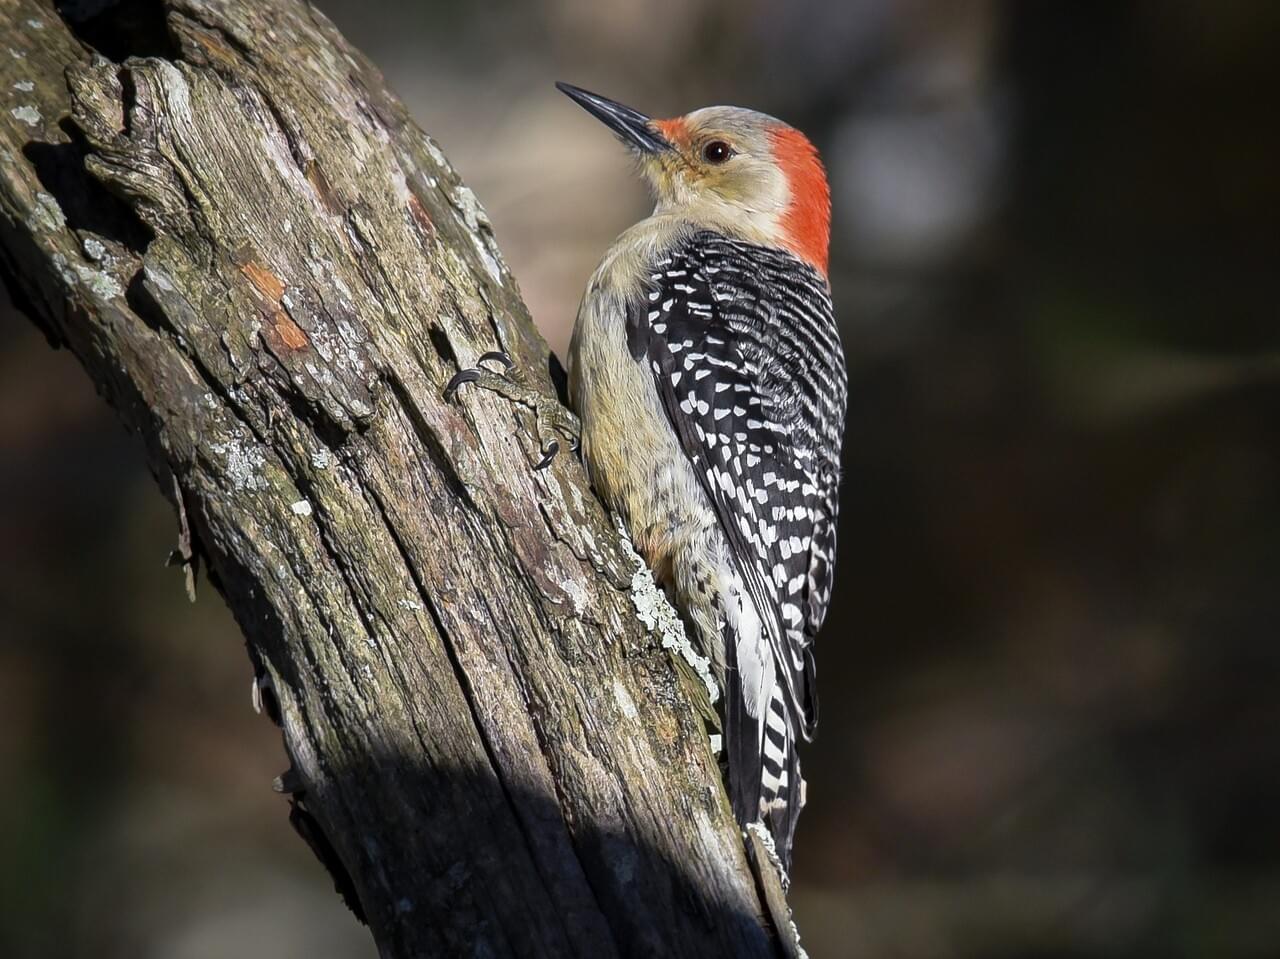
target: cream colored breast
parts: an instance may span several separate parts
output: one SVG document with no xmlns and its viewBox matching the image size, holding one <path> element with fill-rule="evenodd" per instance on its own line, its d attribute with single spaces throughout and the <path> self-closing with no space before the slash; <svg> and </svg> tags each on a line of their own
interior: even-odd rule
<svg viewBox="0 0 1280 959">
<path fill-rule="evenodd" d="M 697 527 L 710 520 L 710 506 L 667 419 L 646 361 L 632 359 L 627 342 L 626 318 L 628 301 L 643 297 L 646 272 L 659 250 L 672 241 L 671 223 L 653 223 L 653 217 L 624 234 L 608 252 L 591 279 L 579 311 L 568 357 L 570 399 L 582 422 L 582 451 L 592 482 L 606 503 L 621 514 L 641 554 L 659 572 L 674 546 L 673 537 L 678 530 Z"/>
</svg>

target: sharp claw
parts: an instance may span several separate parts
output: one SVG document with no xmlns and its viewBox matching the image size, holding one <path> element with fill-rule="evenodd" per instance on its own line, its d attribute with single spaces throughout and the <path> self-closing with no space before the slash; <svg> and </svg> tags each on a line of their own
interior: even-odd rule
<svg viewBox="0 0 1280 959">
<path fill-rule="evenodd" d="M 490 360 L 500 362 L 509 370 L 515 366 L 514 360 L 503 351 L 488 351 L 481 355 L 477 360 L 477 364 Z"/>
<path fill-rule="evenodd" d="M 453 376 L 446 386 L 443 394 L 444 400 L 450 400 L 456 391 L 461 385 L 476 381 L 480 375 L 480 370 L 474 368 L 462 370 Z"/>
<path fill-rule="evenodd" d="M 541 470 L 550 465 L 559 451 L 559 442 L 552 439 L 545 449 L 543 457 L 534 467 L 535 470 Z"/>
</svg>

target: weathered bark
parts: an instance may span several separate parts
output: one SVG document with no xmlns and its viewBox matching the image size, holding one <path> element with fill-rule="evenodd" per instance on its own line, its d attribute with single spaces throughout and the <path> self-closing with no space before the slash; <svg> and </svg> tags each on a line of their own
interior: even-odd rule
<svg viewBox="0 0 1280 959">
<path fill-rule="evenodd" d="M 636 607 L 658 601 L 569 454 L 542 473 L 530 469 L 539 455 L 529 412 L 478 390 L 447 404 L 441 386 L 486 350 L 504 348 L 551 393 L 548 349 L 534 330 L 478 203 L 364 58 L 319 14 L 296 0 L 76 3 L 77 23 L 32 0 L 0 0 L 0 262 L 16 301 L 59 344 L 69 346 L 128 427 L 143 437 L 151 468 L 181 514 L 185 562 L 203 559 L 245 634 L 255 667 L 268 678 L 294 770 L 284 782 L 337 857 L 384 956 L 769 955 L 777 948 L 722 788 L 716 762 L 657 631 L 643 626 Z"/>
</svg>

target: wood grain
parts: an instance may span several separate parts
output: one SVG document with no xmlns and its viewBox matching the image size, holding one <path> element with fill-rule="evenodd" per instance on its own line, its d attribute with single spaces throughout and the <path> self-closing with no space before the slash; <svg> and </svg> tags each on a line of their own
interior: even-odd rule
<svg viewBox="0 0 1280 959">
<path fill-rule="evenodd" d="M 530 413 L 477 390 L 445 403 L 442 385 L 486 350 L 505 349 L 551 394 L 548 349 L 533 327 L 479 204 L 367 61 L 315 10 L 297 1 L 129 3 L 134 19 L 69 22 L 35 0 L 1 0 L 0 18 L 0 266 L 17 303 L 58 344 L 71 349 L 127 427 L 141 435 L 162 492 L 183 506 L 191 547 L 236 616 L 295 768 L 281 783 L 328 845 L 385 956 L 767 956 L 777 951 L 710 748 L 667 652 L 635 615 L 634 564 L 572 455 L 540 473 Z"/>
</svg>

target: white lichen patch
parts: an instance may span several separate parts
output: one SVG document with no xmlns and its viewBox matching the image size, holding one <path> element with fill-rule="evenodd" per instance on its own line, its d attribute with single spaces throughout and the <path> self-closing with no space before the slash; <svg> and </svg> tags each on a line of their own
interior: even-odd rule
<svg viewBox="0 0 1280 959">
<path fill-rule="evenodd" d="M 572 579 L 566 579 L 559 584 L 569 598 L 576 616 L 580 617 L 588 605 L 589 597 L 584 587 L 578 582 Z"/>
<path fill-rule="evenodd" d="M 240 439 L 236 438 L 226 443 L 216 443 L 211 445 L 211 450 L 224 457 L 227 477 L 234 489 L 241 491 L 257 491 L 267 489 L 269 484 L 262 474 L 265 463 L 265 458 L 260 450 L 252 447 L 246 447 Z"/>
<path fill-rule="evenodd" d="M 40 123 L 42 117 L 38 108 L 32 105 L 23 105 L 18 107 L 11 109 L 11 115 L 20 121 L 34 128 Z"/>
<path fill-rule="evenodd" d="M 421 611 L 423 608 L 422 604 L 414 600 L 408 599 L 402 599 L 398 601 L 398 605 L 402 608 L 411 611 Z"/>
<path fill-rule="evenodd" d="M 775 841 L 769 829 L 760 822 L 756 821 L 748 824 L 745 828 L 746 832 L 756 835 L 763 845 L 771 863 L 778 873 L 783 889 L 789 888 L 790 880 L 788 875 L 777 852 Z"/>
<path fill-rule="evenodd" d="M 28 93 L 34 91 L 34 82 L 27 80 L 15 82 L 12 86 L 13 89 L 22 92 Z"/>
<path fill-rule="evenodd" d="M 291 504 L 291 511 L 296 515 L 303 517 L 307 517 L 311 516 L 313 511 L 311 503 L 307 499 L 302 499 Z"/>
<path fill-rule="evenodd" d="M 43 30 L 45 26 L 44 22 L 42 20 L 35 18 L 29 18 L 26 22 L 29 27 L 34 30 Z"/>
<path fill-rule="evenodd" d="M 13 48 L 8 48 L 8 51 L 12 58 L 19 60 L 25 59 L 25 53 L 22 52 Z"/>
<path fill-rule="evenodd" d="M 710 743 L 713 754 L 718 755 L 723 752 L 723 738 L 721 734 L 715 733 L 710 735 Z"/>
<path fill-rule="evenodd" d="M 327 449 L 321 448 L 311 454 L 310 461 L 313 468 L 317 470 L 325 470 L 331 465 L 331 456 Z"/>
<path fill-rule="evenodd" d="M 633 700 L 624 686 L 616 678 L 613 682 L 613 691 L 620 710 L 626 719 L 631 720 L 637 717 L 638 711 Z"/>
<path fill-rule="evenodd" d="M 809 959 L 807 952 L 800 943 L 800 936 L 794 918 L 790 918 L 789 923 L 796 946 L 797 952 L 796 959 Z"/>
<path fill-rule="evenodd" d="M 50 194 L 43 192 L 37 192 L 35 205 L 27 221 L 28 228 L 35 232 L 42 230 L 51 232 L 62 229 L 65 225 L 65 217 L 56 199 Z"/>
<path fill-rule="evenodd" d="M 69 286 L 74 285 L 77 281 L 77 277 L 70 267 L 66 257 L 60 253 L 55 253 L 52 259 L 53 265 L 64 282 Z"/>
<path fill-rule="evenodd" d="M 96 262 L 101 261 L 104 257 L 106 253 L 106 249 L 103 243 L 92 237 L 86 237 L 82 243 L 82 247 L 87 257 Z"/>
<path fill-rule="evenodd" d="M 472 190 L 463 184 L 459 184 L 456 188 L 453 198 L 453 204 L 462 216 L 465 224 L 470 231 L 475 232 L 482 228 L 492 228 L 486 213 Z"/>
<path fill-rule="evenodd" d="M 614 518 L 623 544 L 623 548 L 635 564 L 630 591 L 632 602 L 640 621 L 653 633 L 659 636 L 663 648 L 675 651 L 689 663 L 706 685 L 710 701 L 713 705 L 719 699 L 720 691 L 712 672 L 710 660 L 697 652 L 687 636 L 683 622 L 663 591 L 656 583 L 651 572 L 641 556 L 636 552 L 621 518 L 615 514 Z"/>
<path fill-rule="evenodd" d="M 110 299 L 123 296 L 124 290 L 116 279 L 107 272 L 93 269 L 80 265 L 75 265 L 75 272 L 81 283 L 95 295 L 102 299 Z"/>
<path fill-rule="evenodd" d="M 442 171 L 449 171 L 451 168 L 446 158 L 432 138 L 426 136 L 423 138 L 426 149 L 434 164 Z"/>
<path fill-rule="evenodd" d="M 758 836 L 769 854 L 773 863 L 780 866 L 780 860 L 777 855 L 775 842 L 772 835 L 766 827 L 761 822 L 757 821 L 748 824 L 745 828 L 746 833 L 753 833 Z"/>
</svg>

